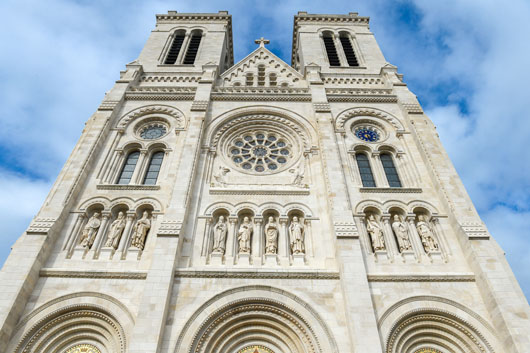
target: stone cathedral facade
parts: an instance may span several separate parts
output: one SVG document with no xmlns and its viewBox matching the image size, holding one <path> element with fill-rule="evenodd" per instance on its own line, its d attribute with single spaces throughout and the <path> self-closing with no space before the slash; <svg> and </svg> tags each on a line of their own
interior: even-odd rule
<svg viewBox="0 0 530 353">
<path fill-rule="evenodd" d="M 214 14 L 183 14 L 171 11 L 156 17 L 157 23 L 138 59 L 128 64 L 89 121 L 39 213 L 13 247 L 0 276 L 0 352 L 115 353 L 346 353 L 477 353 L 530 352 L 530 308 L 498 245 L 485 228 L 442 146 L 433 125 L 395 67 L 385 61 L 365 18 L 357 15 L 317 15 L 300 12 L 294 18 L 292 61 L 290 66 L 267 49 L 265 39 L 256 40 L 256 49 L 236 65 L 233 59 L 231 16 L 225 11 Z"/>
</svg>

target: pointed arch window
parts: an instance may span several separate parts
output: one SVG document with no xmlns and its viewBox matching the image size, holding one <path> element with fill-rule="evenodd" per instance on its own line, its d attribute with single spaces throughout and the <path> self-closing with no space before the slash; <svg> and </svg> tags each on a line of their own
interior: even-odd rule
<svg viewBox="0 0 530 353">
<path fill-rule="evenodd" d="M 184 41 L 185 36 L 184 32 L 179 32 L 174 35 L 173 41 L 169 50 L 166 58 L 164 62 L 164 64 L 175 64 L 176 62 Z"/>
<path fill-rule="evenodd" d="M 200 32 L 193 32 L 190 39 L 186 53 L 185 58 L 184 56 L 183 64 L 194 64 L 198 51 L 202 37 L 202 32 L 198 31 Z"/>
<path fill-rule="evenodd" d="M 327 32 L 326 31 L 323 35 L 323 40 L 328 59 L 330 66 L 340 66 L 340 61 L 338 55 L 337 50 L 335 46 L 334 39 L 331 33 Z"/>
<path fill-rule="evenodd" d="M 130 153 L 129 153 L 127 157 L 124 165 L 120 174 L 117 184 L 120 184 L 125 185 L 130 183 L 133 174 L 140 155 L 140 151 L 134 151 Z"/>
<path fill-rule="evenodd" d="M 356 56 L 352 46 L 351 40 L 349 34 L 345 33 L 341 33 L 339 38 L 347 61 L 349 66 L 351 67 L 355 67 L 359 66 L 359 64 Z"/>
<path fill-rule="evenodd" d="M 149 162 L 146 174 L 144 179 L 143 184 L 148 185 L 155 185 L 157 181 L 161 167 L 164 156 L 164 151 L 154 152 Z"/>
<path fill-rule="evenodd" d="M 401 187 L 402 185 L 400 180 L 391 155 L 387 153 L 385 153 L 380 155 L 380 157 L 383 167 L 388 183 L 390 187 Z"/>
<path fill-rule="evenodd" d="M 375 181 L 370 164 L 367 156 L 363 153 L 357 153 L 355 156 L 360 174 L 363 187 L 376 187 Z"/>
</svg>

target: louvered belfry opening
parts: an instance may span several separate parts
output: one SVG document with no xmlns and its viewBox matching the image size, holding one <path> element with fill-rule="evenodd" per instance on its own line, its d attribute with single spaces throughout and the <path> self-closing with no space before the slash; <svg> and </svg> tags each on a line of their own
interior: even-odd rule
<svg viewBox="0 0 530 353">
<path fill-rule="evenodd" d="M 359 66 L 359 64 L 349 38 L 346 36 L 340 36 L 340 40 L 347 60 L 348 64 L 350 67 L 355 66 Z"/>
<path fill-rule="evenodd" d="M 336 48 L 332 37 L 328 35 L 324 35 L 323 38 L 330 66 L 340 66 L 340 63 Z"/>
<path fill-rule="evenodd" d="M 194 64 L 195 59 L 197 55 L 198 49 L 201 41 L 202 35 L 201 33 L 195 33 L 191 36 L 190 40 L 186 54 L 184 59 L 183 64 Z"/>
<path fill-rule="evenodd" d="M 175 64 L 175 63 L 177 59 L 183 43 L 185 37 L 184 34 L 176 34 L 174 37 L 172 44 L 170 48 L 164 64 Z"/>
</svg>

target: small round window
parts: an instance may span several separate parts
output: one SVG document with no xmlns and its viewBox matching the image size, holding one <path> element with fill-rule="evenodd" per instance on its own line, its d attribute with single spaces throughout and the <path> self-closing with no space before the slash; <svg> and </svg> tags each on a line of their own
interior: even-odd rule
<svg viewBox="0 0 530 353">
<path fill-rule="evenodd" d="M 281 135 L 275 132 L 255 132 L 251 133 L 245 133 L 236 137 L 229 143 L 228 152 L 228 156 L 233 163 L 244 171 L 254 172 L 259 174 L 264 173 L 272 173 L 284 169 L 294 156 L 293 150 L 287 139 Z"/>
<path fill-rule="evenodd" d="M 160 138 L 167 134 L 168 129 L 166 125 L 162 123 L 158 122 L 153 122 L 144 125 L 140 127 L 139 131 L 139 135 L 142 139 L 151 140 Z"/>
<path fill-rule="evenodd" d="M 381 138 L 381 132 L 376 128 L 372 126 L 368 125 L 362 125 L 364 126 L 359 126 L 355 127 L 354 132 L 355 136 L 361 140 L 367 142 L 376 142 L 380 140 Z"/>
</svg>

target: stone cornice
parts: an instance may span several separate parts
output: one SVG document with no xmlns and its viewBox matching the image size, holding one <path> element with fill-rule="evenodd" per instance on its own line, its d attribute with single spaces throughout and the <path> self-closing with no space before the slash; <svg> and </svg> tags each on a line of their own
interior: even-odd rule
<svg viewBox="0 0 530 353">
<path fill-rule="evenodd" d="M 160 185 L 131 185 L 109 184 L 100 184 L 95 187 L 99 190 L 158 190 L 160 189 Z"/>
<path fill-rule="evenodd" d="M 328 95 L 328 102 L 347 102 L 370 103 L 395 103 L 398 101 L 396 95 L 380 96 L 371 95 L 369 96 L 362 96 L 340 95 Z"/>
<path fill-rule="evenodd" d="M 247 94 L 243 95 L 239 94 L 212 94 L 211 99 L 215 101 L 294 101 L 311 102 L 311 95 L 289 95 L 271 94 L 267 95 L 263 94 Z"/>
<path fill-rule="evenodd" d="M 475 282 L 475 275 L 470 273 L 447 273 L 427 274 L 423 275 L 417 274 L 368 274 L 367 278 L 369 282 Z"/>
<path fill-rule="evenodd" d="M 130 92 L 126 92 L 125 96 L 127 100 L 152 100 L 167 101 L 190 100 L 194 100 L 194 94 L 185 94 L 163 93 L 144 93 Z"/>
<path fill-rule="evenodd" d="M 58 269 L 44 268 L 40 270 L 40 277 L 48 277 L 71 278 L 103 279 L 126 279 L 143 280 L 147 278 L 147 271 L 123 271 L 101 270 L 86 270 L 82 271 L 78 270 L 62 269 Z"/>
<path fill-rule="evenodd" d="M 210 194 L 215 195 L 309 195 L 311 191 L 307 188 L 299 188 L 279 189 L 273 188 L 267 189 L 265 188 L 261 189 L 240 187 L 236 188 L 229 188 L 231 187 L 223 188 L 216 188 L 212 187 L 210 190 Z"/>
<path fill-rule="evenodd" d="M 422 189 L 418 188 L 397 188 L 383 187 L 385 188 L 377 187 L 362 187 L 359 189 L 361 193 L 422 193 Z"/>
<path fill-rule="evenodd" d="M 306 279 L 329 280 L 333 280 L 340 279 L 340 275 L 339 272 L 329 271 L 321 271 L 317 270 L 313 271 L 287 271 L 279 270 L 281 271 L 237 270 L 193 270 L 181 269 L 175 271 L 175 278 L 230 278 L 253 279 Z"/>
</svg>

